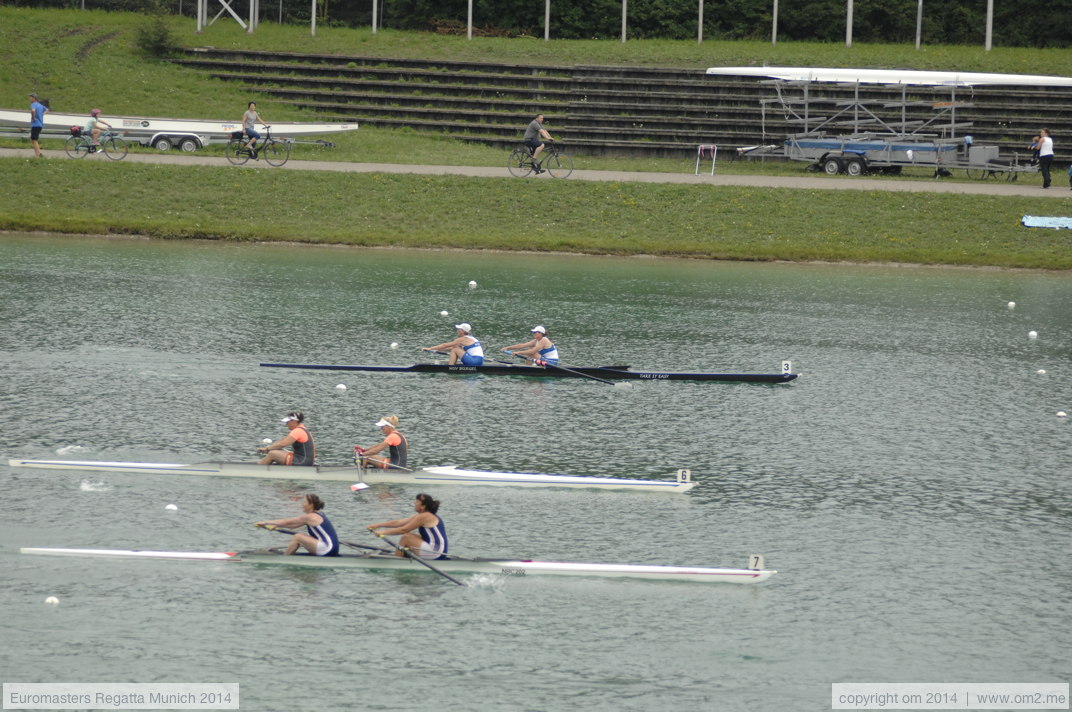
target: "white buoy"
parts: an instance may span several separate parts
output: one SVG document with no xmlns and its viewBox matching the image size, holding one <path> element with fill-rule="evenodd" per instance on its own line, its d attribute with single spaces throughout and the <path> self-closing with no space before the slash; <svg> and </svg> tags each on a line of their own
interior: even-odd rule
<svg viewBox="0 0 1072 712">
<path fill-rule="evenodd" d="M 263 438 L 261 442 L 263 443 L 261 444 L 269 444 L 273 442 L 272 439 L 268 438 Z"/>
<path fill-rule="evenodd" d="M 444 316 L 449 316 L 449 312 L 445 310 L 444 310 L 440 312 L 440 315 L 446 317 Z"/>
<path fill-rule="evenodd" d="M 1009 301 L 1007 307 L 1008 305 L 1008 309 L 1015 309 L 1016 305 L 1017 304 L 1013 301 Z"/>
<path fill-rule="evenodd" d="M 390 344 L 390 348 L 394 350 L 396 350 L 400 347 L 399 346 L 397 342 L 393 342 Z"/>
<path fill-rule="evenodd" d="M 1045 375 L 1047 373 L 1045 369 L 1039 369 L 1037 372 L 1037 374 L 1041 375 Z"/>
<path fill-rule="evenodd" d="M 178 509 L 177 505 L 173 504 L 174 503 L 169 503 L 169 504 L 165 506 L 165 509 L 169 511 L 177 511 Z"/>
<path fill-rule="evenodd" d="M 54 606 L 59 604 L 59 599 L 54 596 L 50 596 L 45 599 L 44 603 Z"/>
<path fill-rule="evenodd" d="M 341 384 L 336 385 L 335 388 L 338 391 L 346 391 L 348 387 L 344 384 L 339 383 Z"/>
<path fill-rule="evenodd" d="M 471 280 L 470 282 L 469 280 L 468 286 L 471 288 L 475 288 L 478 286 L 476 281 L 475 280 Z"/>
<path fill-rule="evenodd" d="M 1038 335 L 1036 331 L 1032 330 L 1028 332 L 1028 335 L 1029 339 L 1037 339 Z"/>
<path fill-rule="evenodd" d="M 1063 411 L 1058 411 L 1056 415 L 1062 418 L 1067 417 L 1067 414 Z"/>
</svg>

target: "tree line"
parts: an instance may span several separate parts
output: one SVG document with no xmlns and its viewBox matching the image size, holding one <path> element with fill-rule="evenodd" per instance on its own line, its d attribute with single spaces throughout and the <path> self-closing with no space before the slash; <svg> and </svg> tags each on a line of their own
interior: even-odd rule
<svg viewBox="0 0 1072 712">
<path fill-rule="evenodd" d="M 1040 47 L 1072 47 L 1072 2 L 1028 4 L 994 0 L 993 46 Z M 923 45 L 981 45 L 984 41 L 987 0 L 923 0 L 922 37 Z M 846 0 L 780 0 L 778 10 L 778 41 L 845 42 Z M 550 37 L 554 39 L 621 39 L 622 0 L 550 0 Z M 703 36 L 705 40 L 771 40 L 773 0 L 703 0 Z M 915 44 L 919 0 L 853 0 L 853 42 Z M 465 32 L 469 0 L 377 0 L 378 27 L 416 31 Z M 696 39 L 699 0 L 627 0 L 629 39 Z M 472 0 L 474 33 L 481 35 L 544 37 L 545 0 Z M 167 12 L 193 16 L 196 0 L 0 0 L 0 4 L 15 6 L 78 8 L 146 12 L 160 7 Z M 371 25 L 373 0 L 318 0 L 318 23 L 346 27 Z M 284 22 L 308 23 L 312 4 L 307 0 L 261 0 L 265 20 L 275 21 L 281 13 Z M 240 15 L 249 6 L 242 0 L 232 4 Z"/>
</svg>

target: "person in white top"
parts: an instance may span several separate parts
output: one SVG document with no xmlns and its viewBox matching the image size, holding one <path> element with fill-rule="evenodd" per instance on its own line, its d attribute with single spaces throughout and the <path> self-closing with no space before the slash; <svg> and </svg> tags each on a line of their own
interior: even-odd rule
<svg viewBox="0 0 1072 712">
<path fill-rule="evenodd" d="M 430 347 L 422 348 L 422 351 L 427 351 L 443 353 L 449 355 L 448 365 L 454 365 L 460 363 L 467 366 L 479 366 L 484 364 L 484 353 L 480 341 L 471 334 L 472 327 L 468 322 L 455 325 L 458 337 L 453 340 Z"/>
<path fill-rule="evenodd" d="M 1042 128 L 1040 131 L 1040 138 L 1038 144 L 1039 169 L 1043 178 L 1043 188 L 1049 188 L 1051 183 L 1050 170 L 1054 157 L 1053 141 L 1048 128 Z"/>
</svg>

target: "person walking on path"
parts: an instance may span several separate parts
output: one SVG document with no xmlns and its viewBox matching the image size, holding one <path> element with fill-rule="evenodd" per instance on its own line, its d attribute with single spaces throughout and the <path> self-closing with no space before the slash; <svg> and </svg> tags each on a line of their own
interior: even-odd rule
<svg viewBox="0 0 1072 712">
<path fill-rule="evenodd" d="M 38 97 L 36 93 L 30 93 L 28 96 L 30 100 L 30 140 L 36 157 L 41 159 L 42 155 L 39 139 L 42 130 L 44 126 L 43 121 L 44 114 L 49 110 L 43 104 L 38 101 Z"/>
<path fill-rule="evenodd" d="M 538 174 L 544 172 L 537 163 L 540 154 L 544 148 L 543 140 L 554 141 L 554 139 L 544 127 L 545 116 L 542 114 L 536 116 L 532 122 L 527 126 L 524 136 L 524 143 L 529 150 L 533 157 L 535 172 Z"/>
<path fill-rule="evenodd" d="M 1041 128 L 1038 150 L 1039 169 L 1043 178 L 1043 188 L 1049 188 L 1051 183 L 1051 178 L 1050 171 L 1054 157 L 1053 141 L 1048 128 Z"/>
</svg>

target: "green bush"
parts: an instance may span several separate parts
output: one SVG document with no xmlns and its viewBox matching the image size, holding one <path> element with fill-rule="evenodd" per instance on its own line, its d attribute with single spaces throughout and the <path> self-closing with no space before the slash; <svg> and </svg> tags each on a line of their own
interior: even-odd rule
<svg viewBox="0 0 1072 712">
<path fill-rule="evenodd" d="M 147 16 L 145 20 L 136 30 L 136 43 L 143 52 L 152 57 L 165 57 L 172 54 L 180 47 L 180 43 L 172 31 L 168 16 L 162 5 L 158 3 L 152 3 L 151 8 L 147 10 Z"/>
</svg>

